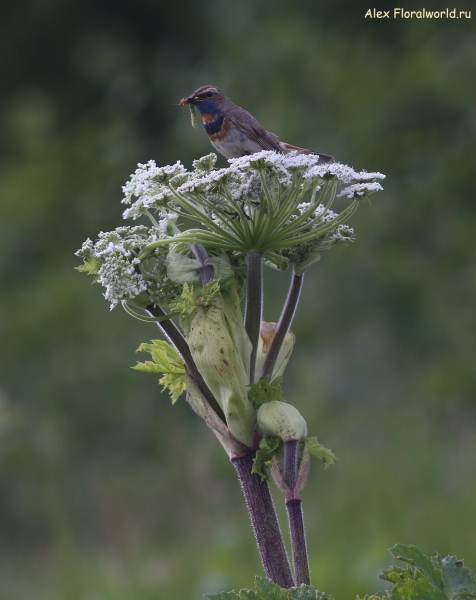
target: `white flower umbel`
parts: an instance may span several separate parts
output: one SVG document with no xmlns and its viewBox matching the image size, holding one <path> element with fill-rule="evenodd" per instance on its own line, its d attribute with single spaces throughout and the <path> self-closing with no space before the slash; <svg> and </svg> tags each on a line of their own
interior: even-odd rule
<svg viewBox="0 0 476 600">
<path fill-rule="evenodd" d="M 145 306 L 157 304 L 166 304 L 181 292 L 181 287 L 170 281 L 167 275 L 166 259 L 168 252 L 168 247 L 158 247 L 144 260 L 139 259 L 139 254 L 144 247 L 159 240 L 167 231 L 168 221 L 162 220 L 157 227 L 149 228 L 145 226 L 127 227 L 120 227 L 113 231 L 99 234 L 96 244 L 89 239 L 84 242 L 82 248 L 75 253 L 84 260 L 84 265 L 78 269 L 97 275 L 95 280 L 105 288 L 104 296 L 110 303 L 111 310 L 121 301 L 130 300 L 141 306 Z"/>
<path fill-rule="evenodd" d="M 263 151 L 252 155 L 229 160 L 230 167 L 215 170 L 216 155 L 210 154 L 194 162 L 193 171 L 187 171 L 181 163 L 158 168 L 153 161 L 139 167 L 124 188 L 125 196 L 123 202 L 131 205 L 123 215 L 134 218 L 146 213 L 152 218 L 151 211 L 166 215 L 183 216 L 199 224 L 200 228 L 193 228 L 153 242 L 143 249 L 139 256 L 142 261 L 156 247 L 170 243 L 199 243 L 208 248 L 240 254 L 259 251 L 270 264 L 283 268 L 290 262 L 298 264 L 311 260 L 319 250 L 353 239 L 353 230 L 344 224 L 356 210 L 361 201 L 382 188 L 379 182 L 386 177 L 379 173 L 358 172 L 349 166 L 338 163 L 319 164 L 319 156 L 294 153 L 285 155 L 270 151 Z M 329 210 L 337 194 L 350 198 L 351 202 L 338 214 Z"/>
</svg>

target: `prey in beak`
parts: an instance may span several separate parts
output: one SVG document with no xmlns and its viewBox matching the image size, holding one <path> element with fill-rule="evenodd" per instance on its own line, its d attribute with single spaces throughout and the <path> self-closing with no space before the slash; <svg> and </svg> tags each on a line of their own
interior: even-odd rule
<svg viewBox="0 0 476 600">
<path fill-rule="evenodd" d="M 181 99 L 179 103 L 179 107 L 180 106 L 188 105 L 190 110 L 191 120 L 192 127 L 196 128 L 198 125 L 197 120 L 197 116 L 195 110 L 195 103 L 196 101 L 193 96 L 190 97 Z"/>
<path fill-rule="evenodd" d="M 179 103 L 179 106 L 183 106 L 187 104 L 190 105 L 195 105 L 204 100 L 204 98 L 200 98 L 199 96 L 189 96 L 191 97 L 181 99 Z"/>
</svg>

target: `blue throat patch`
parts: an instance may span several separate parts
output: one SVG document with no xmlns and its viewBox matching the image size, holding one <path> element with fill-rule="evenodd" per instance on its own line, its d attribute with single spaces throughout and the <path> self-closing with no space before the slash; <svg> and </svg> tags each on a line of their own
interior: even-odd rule
<svg viewBox="0 0 476 600">
<path fill-rule="evenodd" d="M 204 100 L 200 102 L 198 102 L 194 105 L 197 107 L 201 114 L 207 113 L 213 115 L 217 115 L 221 114 L 220 110 L 212 100 Z"/>
<path fill-rule="evenodd" d="M 209 115 L 215 118 L 214 119 L 203 124 L 208 135 L 214 135 L 220 131 L 224 120 L 224 117 L 220 110 L 215 103 L 211 100 L 203 100 L 205 101 L 197 102 L 196 106 L 202 115 Z"/>
</svg>

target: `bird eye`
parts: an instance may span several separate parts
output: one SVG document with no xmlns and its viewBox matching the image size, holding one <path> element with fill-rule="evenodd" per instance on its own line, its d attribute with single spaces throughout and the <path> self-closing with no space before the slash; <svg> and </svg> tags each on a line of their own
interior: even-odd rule
<svg viewBox="0 0 476 600">
<path fill-rule="evenodd" d="M 208 91 L 206 94 L 207 97 L 211 97 L 213 94 L 213 92 L 212 91 Z"/>
</svg>

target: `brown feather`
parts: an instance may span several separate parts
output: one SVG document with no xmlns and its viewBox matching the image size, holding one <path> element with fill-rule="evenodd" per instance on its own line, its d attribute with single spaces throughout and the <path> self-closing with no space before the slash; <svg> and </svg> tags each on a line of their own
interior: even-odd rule
<svg viewBox="0 0 476 600">
<path fill-rule="evenodd" d="M 282 152 L 282 148 L 280 146 L 279 138 L 274 134 L 265 130 L 260 124 L 249 112 L 242 108 L 234 105 L 227 116 L 234 125 L 249 137 L 255 141 L 265 150 L 273 150 L 278 152 Z"/>
</svg>

